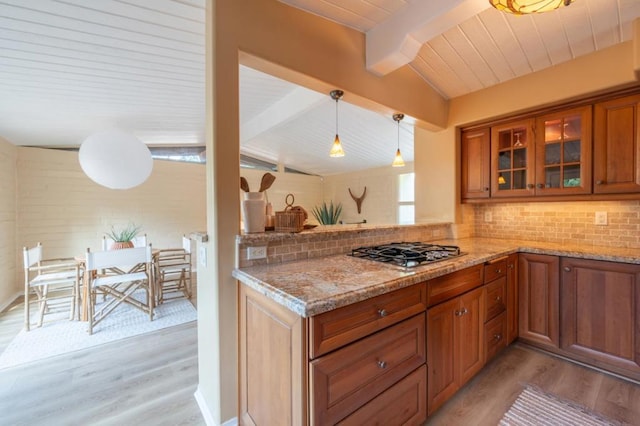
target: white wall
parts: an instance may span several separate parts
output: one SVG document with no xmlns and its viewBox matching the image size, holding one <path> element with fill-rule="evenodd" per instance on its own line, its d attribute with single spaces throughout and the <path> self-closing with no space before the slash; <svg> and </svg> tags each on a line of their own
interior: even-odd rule
<svg viewBox="0 0 640 426">
<path fill-rule="evenodd" d="M 15 283 L 16 271 L 16 264 L 18 257 L 16 246 L 16 170 L 17 148 L 0 137 L 0 253 L 0 311 L 13 300 L 15 295 L 19 292 L 21 287 Z"/>
<path fill-rule="evenodd" d="M 405 167 L 397 168 L 389 166 L 342 174 L 328 176 L 324 177 L 324 200 L 328 203 L 333 201 L 334 205 L 341 202 L 343 207 L 341 218 L 345 223 L 360 222 L 366 218 L 367 223 L 376 224 L 397 224 L 398 175 L 413 172 L 413 163 L 407 163 Z M 361 213 L 358 215 L 356 202 L 352 198 L 349 192 L 349 187 L 355 197 L 361 197 L 364 191 L 366 186 L 366 194 L 362 204 Z"/>
<path fill-rule="evenodd" d="M 155 160 L 152 174 L 145 183 L 129 190 L 112 190 L 98 185 L 84 175 L 78 162 L 78 153 L 74 152 L 37 148 L 17 147 L 17 188 L 14 215 L 16 234 L 12 243 L 2 237 L 3 245 L 0 249 L 0 263 L 5 250 L 14 250 L 14 263 L 17 267 L 10 280 L 2 280 L 0 286 L 0 306 L 9 293 L 3 292 L 2 287 L 9 286 L 13 291 L 21 289 L 22 281 L 21 248 L 41 242 L 45 248 L 45 257 L 66 257 L 82 254 L 88 247 L 94 250 L 100 250 L 102 235 L 114 225 L 125 225 L 129 222 L 138 223 L 154 247 L 180 247 L 182 234 L 206 230 L 205 167 L 201 165 Z M 5 174 L 11 167 L 4 167 L 5 149 L 4 144 L 0 144 L 0 197 L 2 201 L 0 213 L 4 219 L 6 200 L 12 195 L 5 190 Z M 0 233 L 4 227 L 3 220 L 0 224 Z"/>
</svg>

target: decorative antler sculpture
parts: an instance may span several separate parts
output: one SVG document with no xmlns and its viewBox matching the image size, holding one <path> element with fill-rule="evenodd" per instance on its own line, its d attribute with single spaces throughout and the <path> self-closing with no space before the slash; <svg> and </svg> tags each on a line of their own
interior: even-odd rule
<svg viewBox="0 0 640 426">
<path fill-rule="evenodd" d="M 348 188 L 350 194 L 353 199 L 356 203 L 357 207 L 357 210 L 360 215 L 361 211 L 361 206 L 364 199 L 366 195 L 366 187 L 365 185 L 363 194 L 359 197 L 354 196 L 350 188 Z"/>
</svg>

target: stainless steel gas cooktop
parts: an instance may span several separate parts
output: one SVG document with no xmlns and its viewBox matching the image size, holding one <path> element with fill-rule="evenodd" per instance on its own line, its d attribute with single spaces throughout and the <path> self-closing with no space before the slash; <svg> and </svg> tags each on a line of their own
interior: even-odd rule
<svg viewBox="0 0 640 426">
<path fill-rule="evenodd" d="M 351 256 L 388 263 L 404 267 L 415 267 L 420 265 L 454 258 L 463 255 L 458 246 L 415 242 L 396 242 L 387 244 L 357 248 L 352 250 Z"/>
</svg>

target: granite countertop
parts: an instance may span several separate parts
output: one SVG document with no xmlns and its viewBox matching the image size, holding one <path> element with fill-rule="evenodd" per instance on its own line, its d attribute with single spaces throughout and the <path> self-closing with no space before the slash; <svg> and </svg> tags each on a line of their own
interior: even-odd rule
<svg viewBox="0 0 640 426">
<path fill-rule="evenodd" d="M 586 245 L 572 245 L 540 242 L 479 238 L 467 238 L 454 240 L 438 240 L 433 243 L 458 245 L 465 255 L 449 260 L 423 265 L 413 268 L 406 268 L 344 255 L 339 255 L 279 264 L 247 267 L 233 270 L 233 276 L 244 284 L 277 302 L 303 317 L 309 317 L 414 284 L 517 252 L 533 253 L 640 264 L 640 249 L 624 249 Z"/>
</svg>

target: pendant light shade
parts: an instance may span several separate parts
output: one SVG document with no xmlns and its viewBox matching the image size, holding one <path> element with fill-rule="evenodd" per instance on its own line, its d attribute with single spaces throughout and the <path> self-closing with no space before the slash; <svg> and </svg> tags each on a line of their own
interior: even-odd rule
<svg viewBox="0 0 640 426">
<path fill-rule="evenodd" d="M 489 0 L 490 4 L 495 8 L 501 11 L 516 15 L 520 15 L 537 13 L 541 13 L 554 10 L 564 6 L 570 5 L 574 0 Z"/>
<path fill-rule="evenodd" d="M 399 113 L 392 116 L 393 120 L 397 122 L 397 149 L 395 157 L 392 163 L 392 167 L 404 167 L 405 165 L 403 158 L 402 158 L 399 146 L 400 139 L 399 135 L 400 127 L 400 121 L 404 118 L 404 114 Z"/>
<path fill-rule="evenodd" d="M 330 157 L 344 157 L 345 153 L 342 146 L 338 133 L 338 102 L 344 94 L 344 92 L 340 90 L 334 90 L 330 92 L 330 97 L 336 101 L 336 132 L 334 141 L 331 149 L 329 153 Z"/>
<path fill-rule="evenodd" d="M 151 153 L 147 146 L 132 134 L 118 129 L 109 129 L 92 134 L 83 141 L 80 147 L 78 155 L 80 165 L 85 174 L 96 183 L 111 189 L 129 189 L 144 183 L 152 172 L 153 164 Z"/>
</svg>

